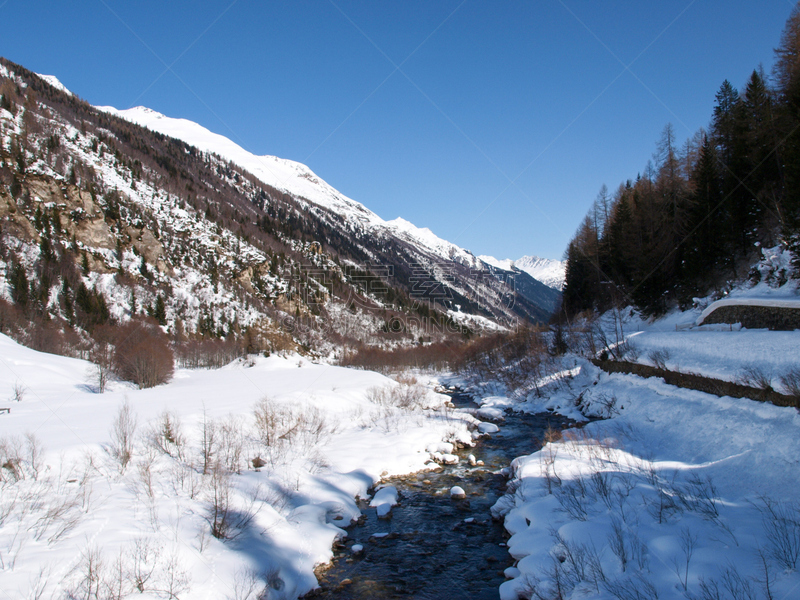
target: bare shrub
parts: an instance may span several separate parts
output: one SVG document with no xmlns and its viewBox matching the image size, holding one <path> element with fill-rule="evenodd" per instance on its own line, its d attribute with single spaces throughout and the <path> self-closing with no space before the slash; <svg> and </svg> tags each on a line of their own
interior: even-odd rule
<svg viewBox="0 0 800 600">
<path fill-rule="evenodd" d="M 111 455 L 119 464 L 120 472 L 124 472 L 133 455 L 135 435 L 137 424 L 137 419 L 130 406 L 127 399 L 120 408 L 112 425 L 111 434 L 111 442 L 109 450 Z"/>
<path fill-rule="evenodd" d="M 257 434 L 262 444 L 267 447 L 273 447 L 277 445 L 280 439 L 287 435 L 291 424 L 287 422 L 287 412 L 284 407 L 275 403 L 267 397 L 263 397 L 255 406 L 254 409 L 255 425 Z"/>
<path fill-rule="evenodd" d="M 686 509 L 697 513 L 709 520 L 716 520 L 719 516 L 717 492 L 716 486 L 710 476 L 702 477 L 698 473 L 694 473 L 689 477 L 687 486 L 683 490 L 679 497 L 680 502 Z"/>
<path fill-rule="evenodd" d="M 10 399 L 12 401 L 19 402 L 23 401 L 26 394 L 28 390 L 25 385 L 20 382 L 16 382 L 12 388 L 12 393 Z"/>
<path fill-rule="evenodd" d="M 152 449 L 148 453 L 137 465 L 137 473 L 141 484 L 141 488 L 145 495 L 148 501 L 148 508 L 150 515 L 151 524 L 155 527 L 157 520 L 157 510 L 155 498 L 155 491 L 153 473 L 153 466 L 156 456 Z"/>
<path fill-rule="evenodd" d="M 648 359 L 652 362 L 655 367 L 663 370 L 667 370 L 667 362 L 670 358 L 671 355 L 668 349 L 658 349 L 648 352 Z"/>
<path fill-rule="evenodd" d="M 558 489 L 556 496 L 561 506 L 562 510 L 575 520 L 586 521 L 589 515 L 589 509 L 592 499 L 586 481 L 582 476 L 578 475 L 575 479 L 562 484 Z"/>
<path fill-rule="evenodd" d="M 200 431 L 201 453 L 203 468 L 202 470 L 203 474 L 207 474 L 212 464 L 213 459 L 216 452 L 216 437 L 217 430 L 215 422 L 208 417 L 204 407 L 202 420 L 199 426 Z"/>
<path fill-rule="evenodd" d="M 612 532 L 608 537 L 609 546 L 615 556 L 619 559 L 622 571 L 625 572 L 629 561 L 629 554 L 628 545 L 626 542 L 626 531 L 622 522 L 614 516 L 611 517 Z"/>
<path fill-rule="evenodd" d="M 402 383 L 396 386 L 389 385 L 382 387 L 372 387 L 367 390 L 367 399 L 371 402 L 379 406 L 386 407 L 391 407 L 409 410 L 421 408 L 427 395 L 427 390 L 414 380 L 414 383 Z"/>
<path fill-rule="evenodd" d="M 700 579 L 700 600 L 757 600 L 759 596 L 753 584 L 752 580 L 741 575 L 734 566 L 729 564 L 721 572 L 719 579 L 712 578 L 707 580 L 703 578 Z"/>
<path fill-rule="evenodd" d="M 621 578 L 617 580 L 605 582 L 604 587 L 610 594 L 619 600 L 657 600 L 659 596 L 657 589 L 653 583 L 642 573 L 638 572 L 631 576 Z"/>
<path fill-rule="evenodd" d="M 104 393 L 113 375 L 114 369 L 114 352 L 113 341 L 115 337 L 115 331 L 108 325 L 96 328 L 93 333 L 94 343 L 89 352 L 89 360 L 93 363 L 89 370 L 88 377 L 98 393 Z"/>
<path fill-rule="evenodd" d="M 102 584 L 105 600 L 123 600 L 134 590 L 129 578 L 127 559 L 122 549 L 121 550 L 103 579 Z"/>
<path fill-rule="evenodd" d="M 562 480 L 557 473 L 555 466 L 558 452 L 558 448 L 555 442 L 547 442 L 540 454 L 540 468 L 547 488 L 548 494 L 554 493 L 555 489 L 562 485 Z M 546 432 L 545 438 L 547 441 L 548 435 Z"/>
<path fill-rule="evenodd" d="M 688 528 L 683 528 L 680 535 L 680 543 L 683 554 L 683 558 L 673 557 L 672 561 L 673 569 L 677 577 L 684 594 L 688 594 L 688 581 L 690 564 L 696 547 L 698 538 L 696 534 L 692 534 Z"/>
<path fill-rule="evenodd" d="M 737 375 L 736 382 L 742 385 L 766 391 L 772 391 L 772 373 L 766 368 L 756 365 L 749 365 L 742 368 Z"/>
<path fill-rule="evenodd" d="M 34 480 L 38 480 L 39 474 L 42 467 L 43 456 L 44 452 L 41 443 L 34 433 L 30 432 L 26 432 L 24 435 L 25 439 L 25 456 L 27 465 Z"/>
<path fill-rule="evenodd" d="M 222 462 L 227 470 L 237 474 L 241 472 L 244 454 L 244 426 L 242 418 L 237 415 L 229 415 L 229 417 L 221 422 L 219 426 L 219 458 Z"/>
<path fill-rule="evenodd" d="M 556 559 L 553 566 L 556 570 L 560 571 L 558 578 L 562 586 L 568 589 L 572 589 L 583 581 L 593 583 L 599 592 L 599 583 L 605 580 L 605 575 L 602 568 L 599 554 L 594 546 L 572 542 L 566 539 L 556 530 L 552 529 L 550 533 L 556 544 L 552 552 Z"/>
<path fill-rule="evenodd" d="M 612 532 L 608 536 L 609 547 L 620 562 L 622 571 L 625 572 L 630 564 L 634 564 L 638 570 L 647 570 L 649 563 L 647 547 L 638 536 L 638 520 L 634 518 L 633 527 L 627 524 L 626 516 L 622 511 L 622 506 L 620 506 L 620 518 L 615 515 L 611 517 Z"/>
<path fill-rule="evenodd" d="M 16 436 L 10 436 L 12 437 L 0 439 L 0 481 L 18 481 L 25 478 L 26 474 L 23 465 L 23 449 L 21 440 Z"/>
<path fill-rule="evenodd" d="M 174 357 L 165 335 L 153 320 L 137 319 L 119 327 L 119 329 L 114 357 L 114 366 L 116 374 L 123 380 L 135 383 L 140 389 L 152 387 L 168 382 L 171 378 L 174 370 Z"/>
<path fill-rule="evenodd" d="M 102 573 L 104 565 L 99 548 L 93 546 L 86 549 L 82 552 L 80 565 L 82 573 L 82 577 L 79 585 L 84 597 L 91 599 L 100 599 L 102 591 Z"/>
<path fill-rule="evenodd" d="M 0 482 L 7 481 L 17 481 L 28 478 L 37 479 L 42 468 L 43 450 L 41 443 L 34 433 L 26 432 L 23 439 L 16 436 L 11 436 L 7 438 L 0 438 Z"/>
<path fill-rule="evenodd" d="M 55 489 L 49 485 L 38 491 L 38 494 L 47 495 L 49 501 L 41 507 L 41 512 L 36 520 L 30 528 L 36 541 L 46 539 L 48 545 L 56 542 L 78 525 L 85 514 L 83 510 L 84 504 L 83 499 L 80 493 L 67 493 L 63 490 Z"/>
<path fill-rule="evenodd" d="M 800 559 L 800 505 L 796 502 L 784 502 L 776 501 L 766 497 L 762 497 L 761 502 L 757 507 L 762 515 L 762 521 L 766 535 L 767 542 L 766 551 L 775 562 L 786 569 L 795 569 Z"/>
<path fill-rule="evenodd" d="M 232 595 L 227 595 L 227 600 L 259 600 L 265 597 L 266 585 L 266 575 L 251 568 L 237 570 L 234 576 Z"/>
<path fill-rule="evenodd" d="M 613 486 L 613 476 L 609 472 L 601 470 L 593 470 L 590 479 L 590 484 L 594 495 L 600 499 L 609 509 L 613 507 L 615 503 L 615 496 Z"/>
<path fill-rule="evenodd" d="M 150 586 L 159 564 L 160 556 L 160 549 L 158 544 L 153 539 L 141 537 L 135 540 L 132 550 L 130 552 L 130 558 L 129 577 L 137 591 L 141 593 L 151 590 Z"/>
<path fill-rule="evenodd" d="M 185 451 L 186 440 L 179 417 L 175 414 L 165 410 L 158 419 L 156 423 L 151 426 L 146 435 L 147 442 L 152 447 L 168 455 L 177 460 L 183 460 Z"/>
<path fill-rule="evenodd" d="M 230 479 L 230 475 L 218 462 L 213 465 L 211 473 L 208 495 L 209 508 L 207 518 L 213 536 L 219 539 L 226 539 L 230 533 L 233 518 L 232 514 L 231 499 L 232 492 Z"/>
<path fill-rule="evenodd" d="M 159 583 L 158 590 L 169 600 L 178 600 L 178 595 L 189 591 L 191 584 L 191 580 L 189 572 L 182 567 L 179 555 L 175 551 L 162 562 L 159 574 L 158 583 Z"/>
<path fill-rule="evenodd" d="M 207 493 L 208 508 L 206 517 L 212 535 L 218 539 L 235 539 L 247 528 L 255 517 L 264 498 L 260 487 L 249 490 L 246 498 L 235 506 L 235 492 L 232 482 L 232 476 L 219 461 L 215 461 L 211 471 Z"/>
<path fill-rule="evenodd" d="M 673 515 L 680 512 L 681 508 L 676 501 L 669 488 L 660 486 L 656 486 L 656 498 L 648 504 L 648 511 L 655 520 L 660 524 L 665 523 Z"/>
<path fill-rule="evenodd" d="M 305 452 L 312 450 L 334 432 L 334 428 L 327 423 L 324 413 L 312 406 L 304 406 L 300 407 L 276 403 L 265 397 L 254 406 L 255 425 L 257 436 L 266 451 L 266 455 L 274 466 L 285 458 L 292 448 L 297 448 Z"/>
<path fill-rule="evenodd" d="M 642 352 L 640 348 L 636 345 L 634 341 L 627 338 L 620 346 L 620 356 L 626 360 L 633 362 L 637 362 L 641 356 Z"/>
<path fill-rule="evenodd" d="M 800 407 L 800 367 L 795 367 L 780 376 L 780 381 L 786 393 L 794 398 L 796 407 Z"/>
<path fill-rule="evenodd" d="M 594 395 L 592 399 L 599 405 L 598 416 L 605 419 L 609 419 L 620 414 L 620 410 L 617 408 L 618 398 L 613 394 L 609 396 L 602 393 Z"/>
</svg>

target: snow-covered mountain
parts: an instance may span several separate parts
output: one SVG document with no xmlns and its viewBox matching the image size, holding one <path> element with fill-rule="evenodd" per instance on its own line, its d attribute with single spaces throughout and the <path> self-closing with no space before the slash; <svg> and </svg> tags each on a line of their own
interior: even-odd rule
<svg viewBox="0 0 800 600">
<path fill-rule="evenodd" d="M 268 155 L 259 156 L 248 151 L 225 136 L 214 133 L 202 126 L 189 120 L 169 117 L 143 106 L 122 110 L 100 105 L 99 110 L 118 116 L 149 129 L 183 141 L 205 152 L 213 153 L 237 165 L 253 174 L 261 181 L 275 188 L 333 211 L 342 216 L 350 222 L 365 225 L 383 234 L 388 232 L 445 260 L 452 260 L 471 267 L 477 267 L 481 264 L 472 253 L 437 236 L 429 228 L 421 228 L 400 217 L 387 222 L 360 203 L 343 195 L 301 163 Z"/>
<path fill-rule="evenodd" d="M 253 154 L 226 137 L 212 132 L 201 125 L 185 119 L 172 118 L 142 106 L 124 110 L 106 106 L 97 108 L 152 130 L 183 141 L 205 152 L 213 153 L 243 168 L 268 185 L 338 214 L 356 228 L 365 229 L 376 239 L 392 237 L 412 246 L 414 252 L 428 255 L 419 264 L 433 265 L 429 259 L 445 261 L 439 267 L 452 262 L 474 271 L 485 271 L 487 264 L 507 272 L 526 273 L 546 286 L 560 291 L 563 284 L 563 262 L 533 257 L 522 257 L 514 269 L 509 261 L 498 261 L 490 257 L 477 257 L 471 252 L 439 237 L 428 228 L 421 228 L 400 217 L 387 222 L 360 203 L 343 195 L 301 163 L 268 155 L 260 156 Z M 534 298 L 528 298 L 546 310 L 553 310 L 558 296 L 551 296 L 528 281 L 517 281 L 517 292 L 526 295 L 533 290 Z M 469 297 L 469 290 L 459 289 Z"/>
<path fill-rule="evenodd" d="M 527 273 L 535 279 L 556 290 L 561 291 L 564 285 L 566 262 L 534 256 L 525 256 L 516 260 L 509 259 L 499 260 L 491 256 L 481 255 L 478 258 L 486 263 L 505 270 L 513 270 L 515 268 Z"/>
<path fill-rule="evenodd" d="M 97 106 L 99 110 L 115 115 L 154 131 L 185 142 L 204 152 L 214 153 L 248 171 L 264 183 L 291 195 L 301 197 L 321 206 L 332 210 L 352 221 L 372 225 L 379 225 L 385 223 L 380 217 L 361 204 L 344 196 L 316 175 L 306 166 L 297 162 L 268 155 L 259 156 L 248 151 L 225 136 L 217 134 L 194 122 L 179 118 L 171 118 L 143 106 L 122 110 L 107 106 Z"/>
<path fill-rule="evenodd" d="M 288 333 L 303 346 L 332 349 L 334 336 L 344 336 L 348 343 L 397 344 L 475 330 L 475 324 L 488 321 L 506 326 L 520 320 L 545 323 L 559 302 L 559 294 L 518 269 L 508 270 L 484 262 L 470 252 L 400 218 L 388 221 L 336 190 L 303 164 L 271 156 L 258 156 L 229 139 L 188 120 L 172 118 L 141 106 L 127 110 L 90 106 L 68 90 L 53 76 L 40 76 L 0 58 L 0 135 L 0 218 L 4 222 L 3 241 L 13 251 L 0 264 L 0 299 L 25 302 L 22 281 L 37 281 L 37 309 L 59 322 L 70 321 L 79 289 L 85 286 L 108 311 L 97 317 L 119 323 L 145 313 L 156 314 L 165 329 L 203 338 L 259 329 L 265 339 Z M 2 274 L 15 269 L 19 282 L 8 284 Z M 81 309 L 77 324 L 96 318 Z M 296 318 L 310 325 L 300 330 L 292 324 Z"/>
</svg>

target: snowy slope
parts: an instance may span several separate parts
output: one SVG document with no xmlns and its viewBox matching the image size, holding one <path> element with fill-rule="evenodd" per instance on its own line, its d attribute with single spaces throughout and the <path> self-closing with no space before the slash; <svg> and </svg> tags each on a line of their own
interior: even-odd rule
<svg viewBox="0 0 800 600">
<path fill-rule="evenodd" d="M 560 291 L 563 289 L 565 273 L 566 263 L 561 261 L 533 256 L 525 256 L 516 260 L 509 259 L 499 260 L 491 256 L 481 255 L 478 258 L 488 264 L 506 270 L 511 270 L 515 267 L 527 273 L 532 277 L 548 286 Z"/>
</svg>

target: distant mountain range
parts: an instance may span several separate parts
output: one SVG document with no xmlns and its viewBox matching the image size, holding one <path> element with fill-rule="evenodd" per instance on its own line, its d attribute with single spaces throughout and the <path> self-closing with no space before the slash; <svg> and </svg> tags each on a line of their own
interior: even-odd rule
<svg viewBox="0 0 800 600">
<path fill-rule="evenodd" d="M 564 286 L 566 262 L 534 256 L 525 256 L 516 260 L 507 259 L 499 260 L 489 256 L 482 255 L 478 257 L 487 263 L 506 270 L 514 270 L 515 268 L 525 272 L 535 279 L 554 289 L 561 291 Z"/>
</svg>

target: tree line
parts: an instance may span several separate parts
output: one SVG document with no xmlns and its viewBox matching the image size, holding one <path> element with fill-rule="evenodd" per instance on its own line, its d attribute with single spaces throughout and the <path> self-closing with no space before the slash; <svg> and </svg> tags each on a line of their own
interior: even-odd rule
<svg viewBox="0 0 800 600">
<path fill-rule="evenodd" d="M 644 172 L 620 185 L 613 193 L 604 186 L 566 249 L 567 268 L 561 316 L 573 316 L 585 310 L 604 310 L 614 305 L 634 305 L 646 314 L 661 314 L 673 305 L 688 306 L 694 297 L 703 295 L 720 283 L 747 275 L 746 270 L 758 256 L 759 246 L 781 245 L 792 252 L 794 273 L 779 273 L 778 280 L 800 273 L 800 3 L 791 12 L 777 49 L 772 78 L 756 68 L 741 91 L 725 80 L 717 91 L 711 122 L 679 147 L 672 125 L 667 125 Z"/>
</svg>

